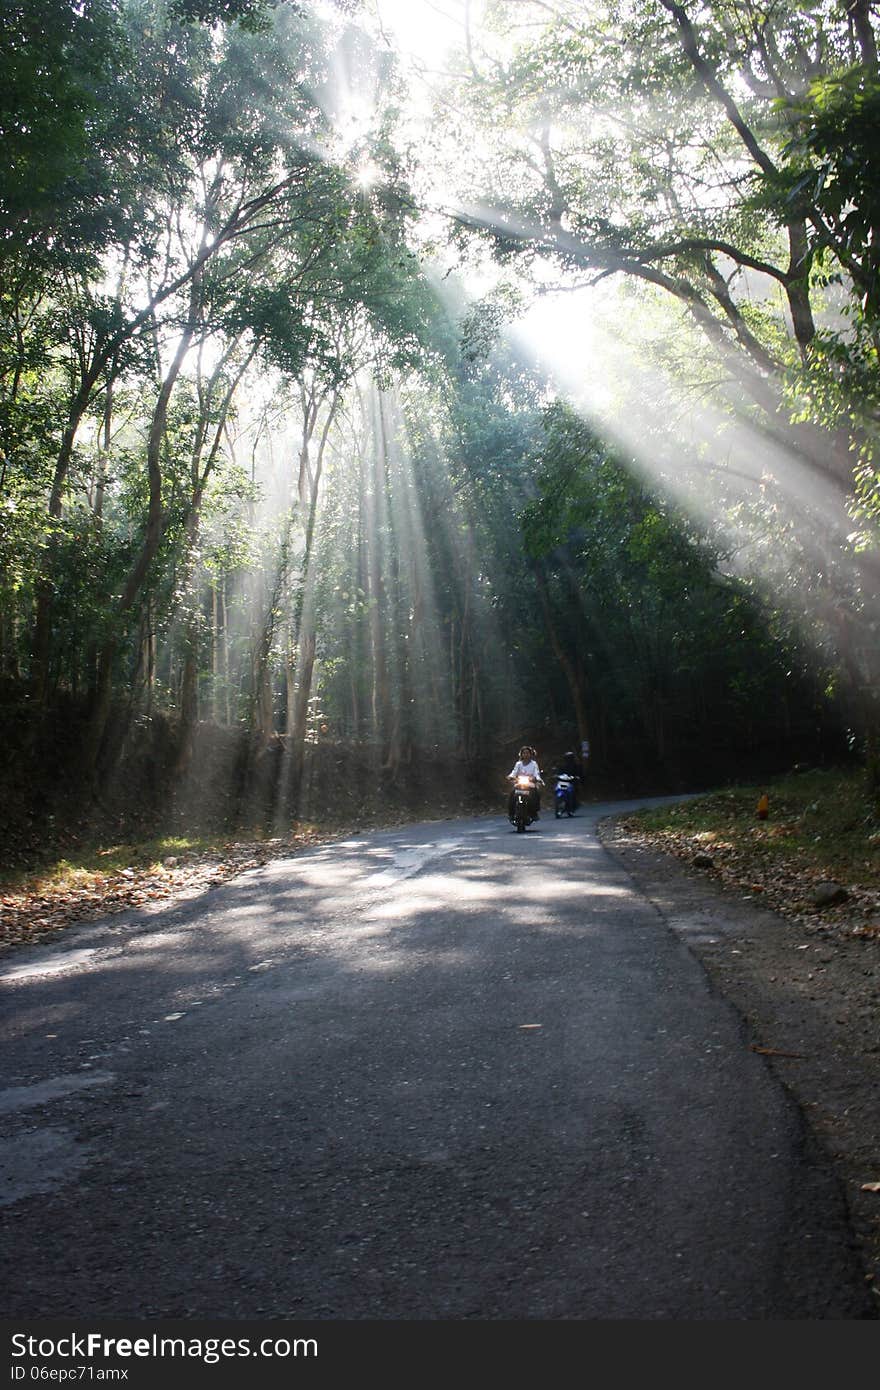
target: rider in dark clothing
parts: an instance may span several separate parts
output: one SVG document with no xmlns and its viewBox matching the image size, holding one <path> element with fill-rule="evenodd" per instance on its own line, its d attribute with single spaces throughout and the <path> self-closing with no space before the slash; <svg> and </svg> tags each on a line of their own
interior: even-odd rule
<svg viewBox="0 0 880 1390">
<path fill-rule="evenodd" d="M 573 751 L 568 751 L 564 756 L 561 766 L 562 771 L 581 780 L 581 770 L 579 761 Z"/>
</svg>

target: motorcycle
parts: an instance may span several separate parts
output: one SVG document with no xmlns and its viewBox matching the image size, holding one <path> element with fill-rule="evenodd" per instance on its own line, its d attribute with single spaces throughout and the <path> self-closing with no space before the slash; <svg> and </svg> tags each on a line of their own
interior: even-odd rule
<svg viewBox="0 0 880 1390">
<path fill-rule="evenodd" d="M 556 778 L 554 789 L 554 809 L 556 818 L 560 818 L 564 813 L 570 817 L 574 814 L 576 803 L 576 792 L 574 779 L 570 774 L 560 773 Z"/>
<path fill-rule="evenodd" d="M 515 825 L 517 833 L 522 833 L 531 822 L 537 818 L 534 794 L 536 786 L 534 778 L 520 774 L 514 781 L 510 814 L 511 823 Z"/>
</svg>

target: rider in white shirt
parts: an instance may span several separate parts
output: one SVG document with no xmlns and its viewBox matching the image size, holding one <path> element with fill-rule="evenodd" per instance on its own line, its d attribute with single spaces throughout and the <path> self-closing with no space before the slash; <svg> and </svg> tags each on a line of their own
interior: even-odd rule
<svg viewBox="0 0 880 1390">
<path fill-rule="evenodd" d="M 513 781 L 520 775 L 528 776 L 534 780 L 535 785 L 532 792 L 533 811 L 536 818 L 539 814 L 540 804 L 540 788 L 543 784 L 539 766 L 536 759 L 535 750 L 529 746 L 523 746 L 520 750 L 519 757 L 507 779 Z M 513 814 L 513 792 L 511 792 L 509 803 L 509 816 Z"/>
</svg>

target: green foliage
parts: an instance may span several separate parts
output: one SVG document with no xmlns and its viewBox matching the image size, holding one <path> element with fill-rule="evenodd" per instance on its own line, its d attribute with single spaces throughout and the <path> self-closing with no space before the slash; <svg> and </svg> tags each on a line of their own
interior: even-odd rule
<svg viewBox="0 0 880 1390">
<path fill-rule="evenodd" d="M 186 22 L 197 22 L 210 25 L 237 22 L 246 30 L 259 32 L 267 28 L 269 23 L 268 13 L 280 0 L 171 0 L 169 10 L 174 17 Z"/>
<path fill-rule="evenodd" d="M 703 354 L 720 352 L 725 377 L 734 369 L 741 392 L 780 429 L 779 402 L 791 371 L 808 370 L 817 326 L 832 313 L 874 318 L 877 292 L 878 89 L 872 65 L 859 57 L 844 8 L 794 3 L 755 8 L 729 5 L 725 0 L 698 10 L 655 4 L 624 8 L 600 4 L 587 14 L 577 5 L 560 4 L 522 24 L 517 44 L 518 5 L 496 5 L 498 28 L 506 35 L 475 81 L 462 81 L 457 96 L 484 130 L 485 157 L 470 162 L 471 185 L 463 195 L 487 211 L 479 218 L 503 263 L 520 259 L 527 268 L 537 253 L 552 256 L 562 268 L 600 277 L 616 271 L 661 288 L 689 310 L 705 335 Z M 849 326 L 825 330 L 845 357 L 854 339 Z"/>
<path fill-rule="evenodd" d="M 458 215 L 459 226 L 487 240 L 504 268 L 548 279 L 547 260 L 557 265 L 562 286 L 619 275 L 635 286 L 618 312 L 649 316 L 662 295 L 669 308 L 662 340 L 624 330 L 636 377 L 672 376 L 699 441 L 689 458 L 704 464 L 706 478 L 685 484 L 699 511 L 717 514 L 719 535 L 738 535 L 754 581 L 771 586 L 780 608 L 798 617 L 802 632 L 835 667 L 834 690 L 848 690 L 853 720 L 865 727 L 864 687 L 877 687 L 878 360 L 878 102 L 875 19 L 870 7 L 791 3 L 749 6 L 713 0 L 698 7 L 667 3 L 525 6 L 501 1 L 490 8 L 494 31 L 470 46 L 472 60 L 447 96 L 460 200 L 473 211 Z M 544 565 L 559 547 L 570 569 L 584 560 L 566 527 L 595 518 L 574 465 L 544 478 L 525 519 L 527 546 Z M 615 540 L 614 563 L 631 575 L 633 536 Z M 676 428 L 659 423 L 657 454 L 674 453 Z M 668 555 L 645 574 L 660 586 L 676 571 Z M 464 112 L 482 134 L 462 156 Z M 648 471 L 663 472 L 650 436 L 643 446 Z M 568 577 L 551 569 L 553 595 L 560 608 Z M 728 484 L 739 469 L 747 501 Z M 722 473 L 729 453 L 727 479 L 717 488 L 710 474 Z M 569 622 L 567 639 L 578 652 L 577 626 Z M 608 592 L 620 573 L 603 576 Z M 571 486 L 566 507 L 556 501 Z"/>
<path fill-rule="evenodd" d="M 819 694 L 808 678 L 809 661 L 785 629 L 772 630 L 749 588 L 725 572 L 725 556 L 693 521 L 641 485 L 632 467 L 612 453 L 570 409 L 558 403 L 545 412 L 546 439 L 536 479 L 539 495 L 522 510 L 525 549 L 545 576 L 555 638 L 582 668 L 587 701 L 601 736 L 602 756 L 612 764 L 617 757 L 631 765 L 636 748 L 644 762 L 667 769 L 696 770 L 704 758 L 720 766 L 738 750 L 747 757 L 772 748 L 790 721 L 790 708 L 818 710 Z"/>
<path fill-rule="evenodd" d="M 101 221 L 98 206 L 107 183 L 104 167 L 106 126 L 102 114 L 102 101 L 112 63 L 120 58 L 121 37 L 112 0 L 88 0 L 80 5 L 68 0 L 31 0 L 4 5 L 2 43 L 0 47 L 0 129 L 5 155 L 0 183 L 0 254 L 6 259 L 38 248 L 42 257 L 57 263 L 56 237 L 61 236 L 61 250 L 89 250 L 96 234 L 100 237 Z M 66 204 L 69 210 L 62 227 L 61 210 Z"/>
<path fill-rule="evenodd" d="M 854 274 L 863 296 L 862 309 L 872 319 L 880 313 L 880 250 L 877 245 L 877 230 L 880 225 L 880 81 L 861 64 L 839 73 L 830 73 L 812 82 L 793 114 L 797 117 L 796 134 L 786 148 L 793 180 L 785 192 L 788 205 L 805 204 L 817 208 L 828 225 L 838 229 L 844 251 L 843 268 Z M 818 253 L 832 264 L 831 247 L 819 240 Z"/>
<path fill-rule="evenodd" d="M 32 707 L 87 706 L 89 757 L 113 753 L 106 713 L 115 696 L 130 710 L 174 712 L 183 767 L 200 720 L 249 726 L 258 779 L 279 746 L 290 778 L 304 784 L 298 745 L 344 736 L 364 740 L 378 769 L 407 769 L 424 749 L 454 750 L 476 765 L 529 725 L 574 726 L 564 655 L 574 653 L 601 756 L 664 769 L 692 766 L 700 737 L 730 750 L 781 736 L 783 704 L 812 718 L 815 706 L 787 631 L 763 628 L 751 592 L 728 575 L 719 545 L 640 484 L 620 459 L 551 396 L 543 376 L 502 331 L 521 299 L 512 275 L 475 305 L 425 274 L 418 256 L 410 157 L 398 129 L 400 82 L 385 54 L 324 7 L 220 0 L 39 0 L 12 5 L 0 57 L 0 124 L 11 154 L 0 188 L 0 677 L 32 683 Z M 752 174 L 728 185 L 717 169 L 743 158 L 653 5 L 597 25 L 554 25 L 547 46 L 523 48 L 471 93 L 476 107 L 502 134 L 498 171 L 505 198 L 545 226 L 565 225 L 597 254 L 587 268 L 604 274 L 607 254 L 678 277 L 710 300 L 713 273 L 699 238 L 735 237 L 753 255 L 777 254 L 784 179 L 770 201 Z M 793 409 L 836 420 L 846 407 L 834 394 L 840 335 L 817 344 Z M 722 325 L 729 342 L 747 329 L 787 369 L 793 352 L 780 316 L 758 303 Z M 840 140 L 816 118 L 814 144 L 790 160 L 829 161 L 828 187 L 844 176 Z M 378 107 L 349 140 L 345 104 L 366 94 Z M 862 488 L 864 532 L 878 502 L 866 451 Z M 870 324 L 864 318 L 864 419 L 872 410 Z M 607 114 L 622 99 L 634 125 L 624 132 Z M 523 238 L 511 233 L 504 249 L 514 265 L 523 256 Z M 718 64 L 733 63 L 715 28 L 710 49 Z M 583 267 L 583 258 L 556 244 L 562 264 Z M 541 143 L 552 122 L 565 138 Z"/>
</svg>

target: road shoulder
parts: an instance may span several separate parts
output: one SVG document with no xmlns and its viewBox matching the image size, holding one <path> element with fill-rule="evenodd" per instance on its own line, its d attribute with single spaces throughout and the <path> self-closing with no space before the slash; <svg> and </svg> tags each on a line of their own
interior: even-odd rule
<svg viewBox="0 0 880 1390">
<path fill-rule="evenodd" d="M 607 817 L 599 825 L 600 840 L 666 922 L 699 959 L 716 989 L 735 1006 L 744 1022 L 747 1045 L 762 1054 L 799 1106 L 812 1133 L 829 1155 L 843 1185 L 857 1241 L 880 1317 L 880 1192 L 870 1188 L 880 1182 L 880 1047 L 877 1028 L 880 954 L 876 941 L 848 940 L 824 933 L 820 922 L 811 927 L 784 918 L 758 904 L 752 896 L 727 889 L 650 845 L 649 841 Z"/>
</svg>

